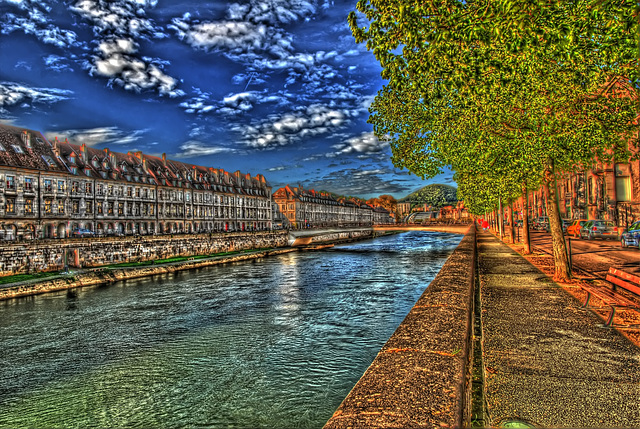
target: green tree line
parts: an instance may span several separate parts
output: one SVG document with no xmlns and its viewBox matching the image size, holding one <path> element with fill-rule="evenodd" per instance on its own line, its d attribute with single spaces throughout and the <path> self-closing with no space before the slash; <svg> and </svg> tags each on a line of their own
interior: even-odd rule
<svg viewBox="0 0 640 429">
<path fill-rule="evenodd" d="M 639 7 L 637 1 L 585 0 L 477 0 L 360 0 L 348 19 L 355 41 L 364 43 L 380 63 L 386 84 L 379 92 L 370 108 L 370 120 L 378 137 L 390 141 L 393 164 L 426 179 L 441 173 L 445 167 L 454 171 L 460 197 L 472 213 L 479 215 L 508 204 L 528 191 L 544 185 L 549 195 L 548 213 L 553 244 L 556 280 L 571 278 L 559 212 L 556 179 L 560 172 L 584 171 L 598 162 L 627 161 L 638 153 Z"/>
</svg>

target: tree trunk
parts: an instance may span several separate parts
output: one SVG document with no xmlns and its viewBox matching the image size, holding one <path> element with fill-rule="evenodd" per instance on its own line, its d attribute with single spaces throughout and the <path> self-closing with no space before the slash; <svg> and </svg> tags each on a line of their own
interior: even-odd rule
<svg viewBox="0 0 640 429">
<path fill-rule="evenodd" d="M 559 211 L 558 200 L 557 183 L 553 163 L 551 163 L 551 169 L 547 171 L 547 182 L 545 186 L 548 196 L 547 212 L 552 240 L 554 263 L 555 272 L 554 281 L 565 281 L 571 278 L 571 271 L 569 265 L 567 249 L 562 228 L 561 220 Z"/>
<path fill-rule="evenodd" d="M 523 254 L 532 254 L 531 249 L 529 229 L 529 211 L 528 192 L 526 183 L 523 183 L 522 188 L 524 201 L 523 206 L 523 223 L 522 232 L 523 230 L 522 238 L 524 246 Z"/>
<path fill-rule="evenodd" d="M 515 238 L 515 223 L 513 214 L 514 212 L 514 203 L 512 200 L 511 203 L 509 207 L 509 220 L 510 228 L 511 244 L 515 244 L 516 243 Z"/>
<path fill-rule="evenodd" d="M 503 210 L 501 199 L 499 196 L 498 217 L 498 227 L 501 241 L 502 240 L 504 240 L 504 230 L 503 219 L 504 215 Z"/>
</svg>

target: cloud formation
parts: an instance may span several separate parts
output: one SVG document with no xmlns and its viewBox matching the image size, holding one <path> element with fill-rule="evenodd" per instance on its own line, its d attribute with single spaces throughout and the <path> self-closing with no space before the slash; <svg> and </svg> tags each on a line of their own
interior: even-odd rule
<svg viewBox="0 0 640 429">
<path fill-rule="evenodd" d="M 191 140 L 182 144 L 179 148 L 181 151 L 175 154 L 174 157 L 179 158 L 192 158 L 196 157 L 213 155 L 221 153 L 225 153 L 236 152 L 236 150 L 231 148 L 224 147 L 218 146 L 211 146 L 199 141 L 195 140 Z"/>
<path fill-rule="evenodd" d="M 111 144 L 124 145 L 131 144 L 139 140 L 148 130 L 138 130 L 128 133 L 118 129 L 117 127 L 100 127 L 88 129 L 73 129 L 54 131 L 43 133 L 48 140 L 54 140 L 56 136 L 60 140 L 68 139 L 70 143 L 79 145 L 84 144 L 91 146 Z"/>
<path fill-rule="evenodd" d="M 77 35 L 75 32 L 61 28 L 51 23 L 47 15 L 51 8 L 49 2 L 43 1 L 12 0 L 4 3 L 11 5 L 5 12 L 1 14 L 0 23 L 0 34 L 4 35 L 8 35 L 16 31 L 21 31 L 26 34 L 34 36 L 43 43 L 53 45 L 63 49 L 73 46 L 81 46 L 77 39 Z M 0 8 L 1 13 L 3 8 Z"/>
<path fill-rule="evenodd" d="M 352 153 L 372 155 L 385 151 L 389 148 L 389 143 L 385 141 L 380 141 L 373 132 L 365 132 L 358 136 L 347 139 L 345 142 L 331 146 L 337 150 L 332 154 L 336 156 L 344 154 L 354 154 Z"/>
<path fill-rule="evenodd" d="M 5 115 L 8 111 L 4 108 L 16 105 L 24 107 L 28 107 L 36 103 L 50 104 L 66 100 L 71 98 L 73 92 L 68 90 L 53 88 L 40 88 L 30 87 L 14 82 L 0 82 L 0 114 Z"/>
<path fill-rule="evenodd" d="M 388 175 L 392 172 L 386 169 L 366 170 L 360 170 L 353 168 L 349 168 L 326 174 L 322 177 L 309 183 L 308 187 L 318 190 L 325 190 L 342 195 L 354 195 L 363 197 L 376 196 L 384 194 L 395 194 L 402 193 L 406 187 Z"/>
<path fill-rule="evenodd" d="M 155 7 L 158 0 L 123 0 L 115 1 L 93 0 L 80 0 L 71 7 L 72 11 L 91 23 L 92 29 L 98 40 L 98 45 L 94 50 L 94 54 L 85 65 L 92 75 L 104 76 L 109 79 L 109 85 L 114 84 L 130 91 L 139 92 L 154 90 L 161 95 L 176 97 L 185 95 L 184 91 L 177 89 L 179 80 L 166 74 L 163 69 L 169 62 L 147 58 L 142 58 L 138 55 L 139 45 L 137 40 L 148 40 L 152 38 L 163 38 L 167 36 L 146 17 L 146 9 Z"/>
<path fill-rule="evenodd" d="M 252 125 L 244 127 L 236 127 L 235 131 L 240 132 L 246 145 L 256 149 L 271 149 L 276 147 L 289 145 L 307 138 L 333 131 L 347 124 L 349 117 L 349 112 L 333 109 L 324 105 L 315 104 L 298 111 L 288 112 L 281 115 L 271 115 L 268 120 L 256 125 Z"/>
</svg>

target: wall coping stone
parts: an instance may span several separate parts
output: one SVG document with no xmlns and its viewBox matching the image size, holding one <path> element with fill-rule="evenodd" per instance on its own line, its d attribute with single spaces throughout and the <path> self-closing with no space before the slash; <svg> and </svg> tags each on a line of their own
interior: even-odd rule
<svg viewBox="0 0 640 429">
<path fill-rule="evenodd" d="M 363 427 L 405 428 L 412 427 L 459 427 L 470 426 L 470 378 L 471 338 L 473 331 L 473 298 L 475 282 L 476 246 L 475 228 L 472 224 L 458 246 L 447 260 L 436 277 L 426 289 L 403 321 L 382 348 L 370 366 L 325 425 L 324 429 Z"/>
</svg>

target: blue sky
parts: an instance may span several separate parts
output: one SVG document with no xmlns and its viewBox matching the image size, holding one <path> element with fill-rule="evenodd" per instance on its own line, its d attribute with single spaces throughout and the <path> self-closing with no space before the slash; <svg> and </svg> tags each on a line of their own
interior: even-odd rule
<svg viewBox="0 0 640 429">
<path fill-rule="evenodd" d="M 55 1 L 0 0 L 0 122 L 42 131 L 45 136 L 120 152 L 137 150 L 200 165 L 265 176 L 274 188 L 289 184 L 368 198 L 384 194 L 402 197 L 429 183 L 451 183 L 451 173 L 425 181 L 391 165 L 389 145 L 375 138 L 367 121 L 369 104 L 383 84 L 379 65 L 363 45 L 356 45 L 346 22 L 347 13 L 355 8 L 355 1 L 297 0 L 252 0 L 239 2 L 160 0 L 89 0 Z"/>
</svg>

